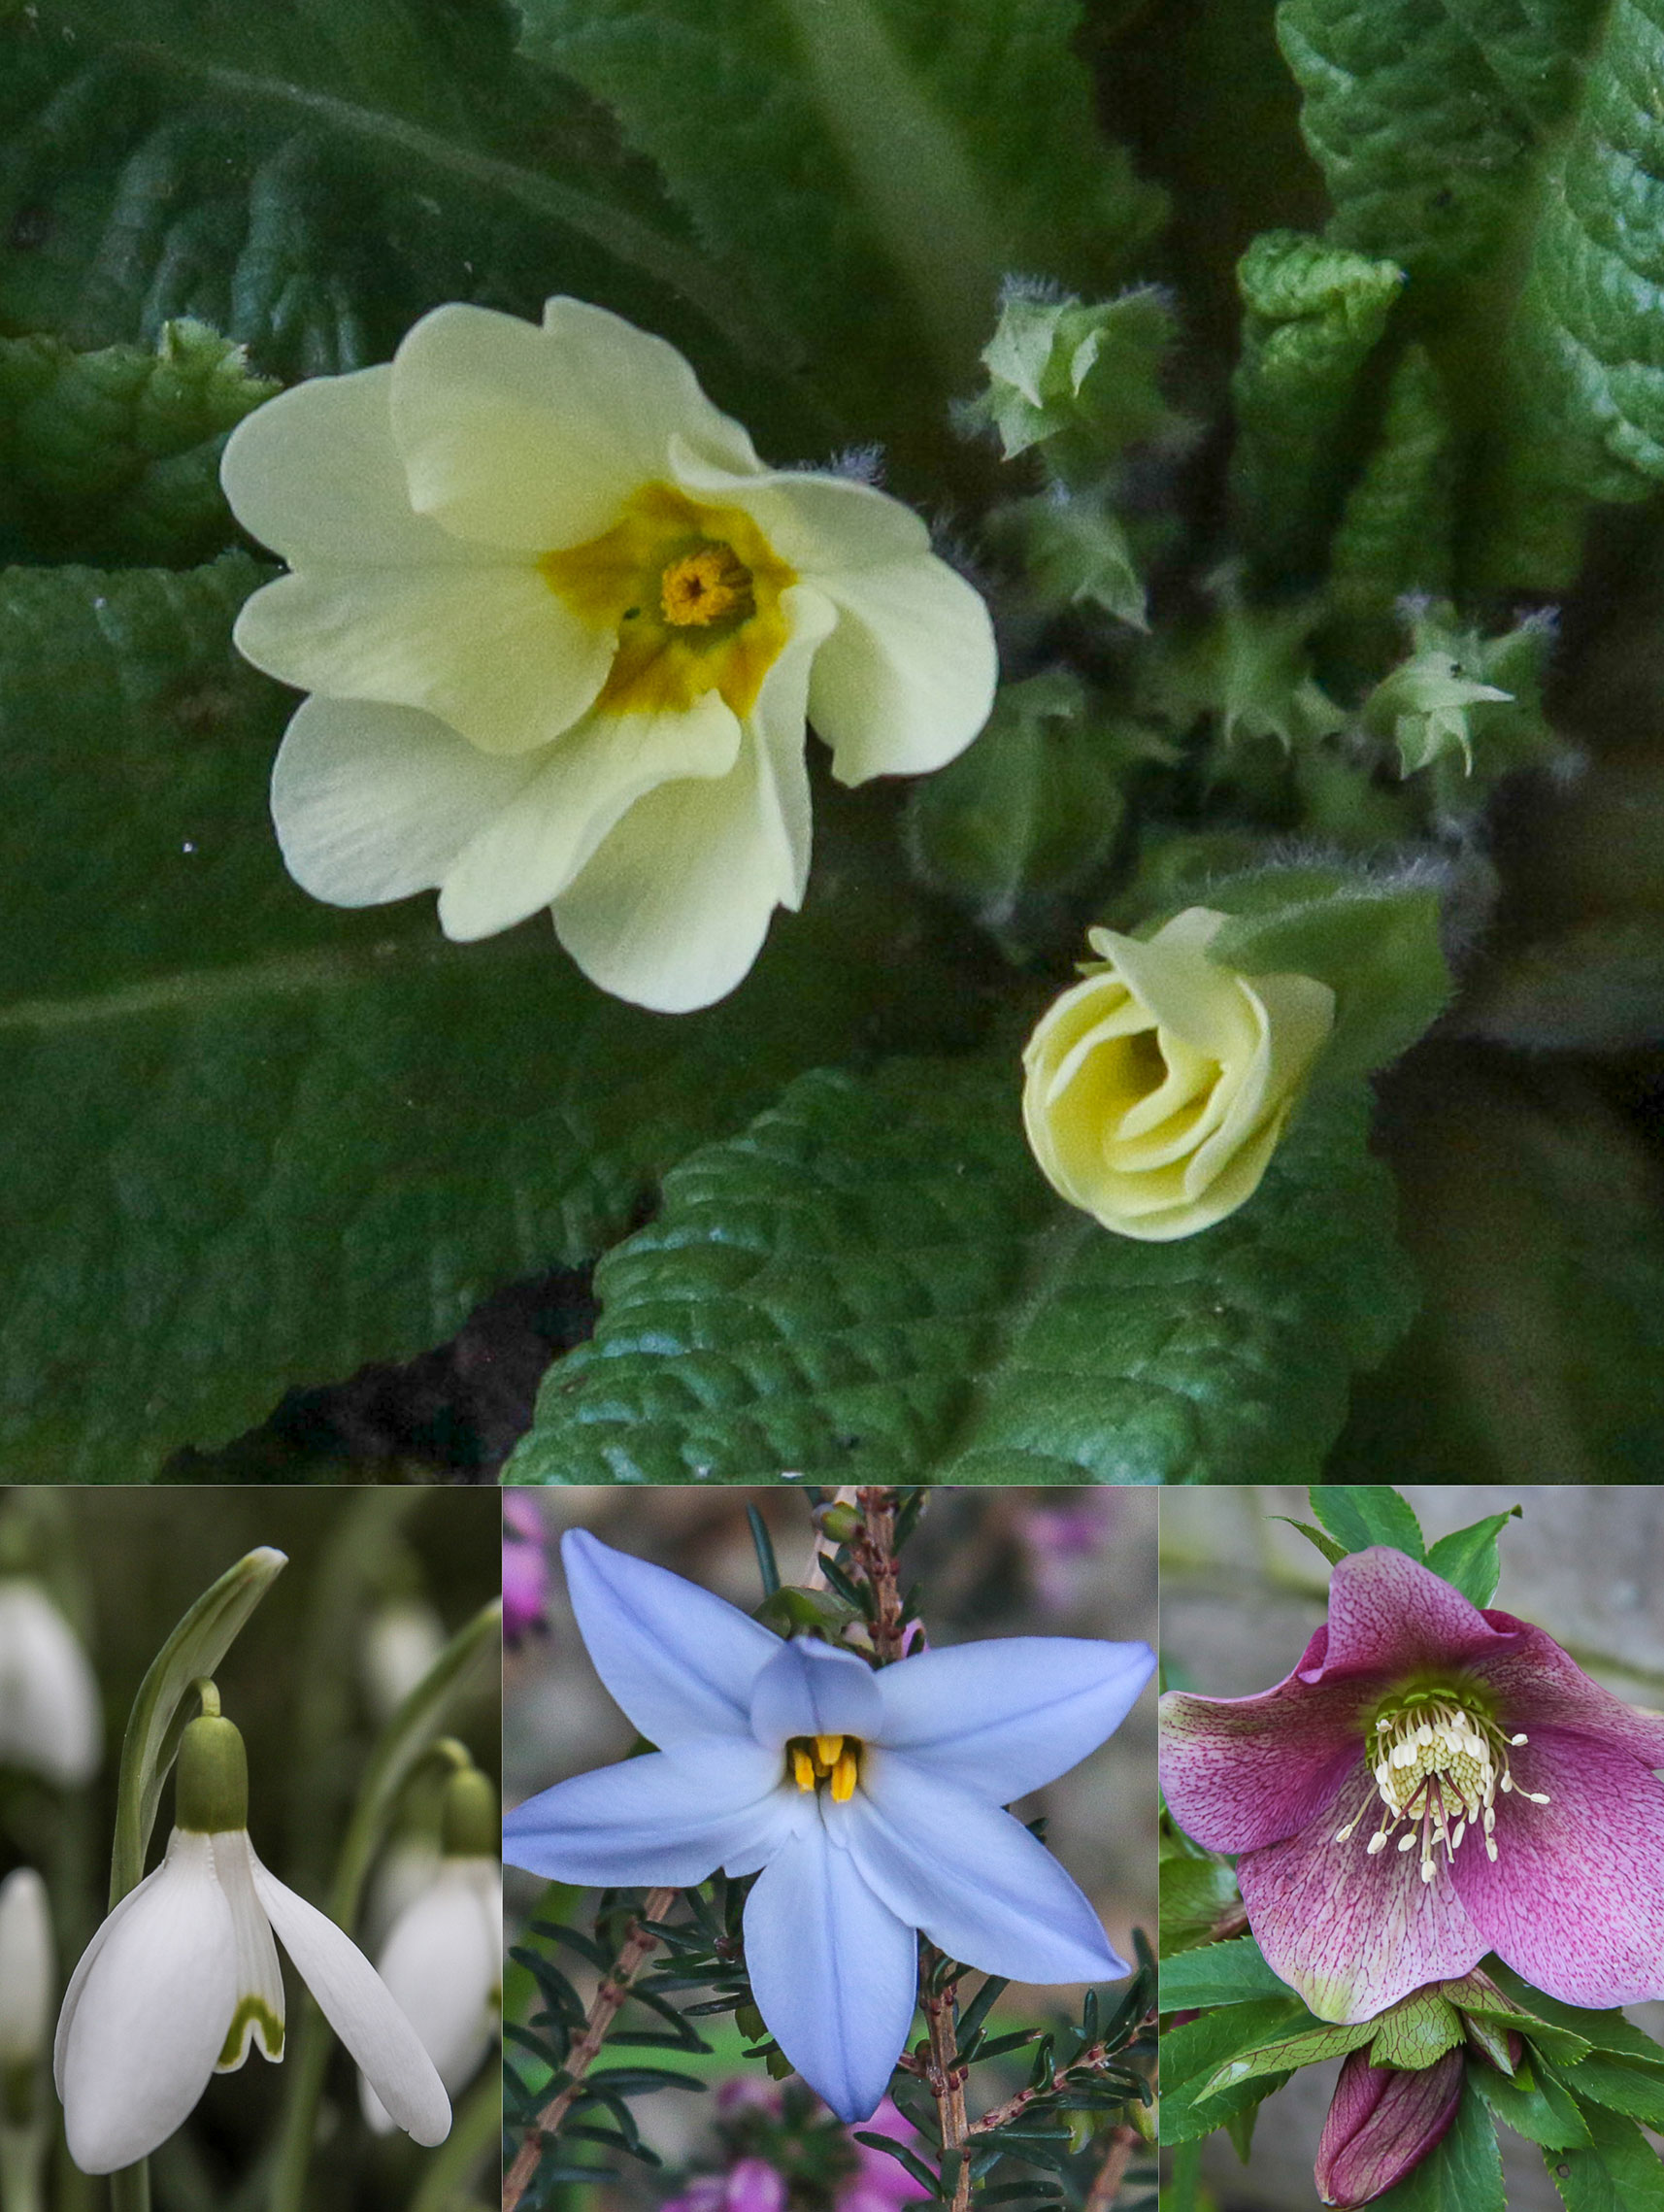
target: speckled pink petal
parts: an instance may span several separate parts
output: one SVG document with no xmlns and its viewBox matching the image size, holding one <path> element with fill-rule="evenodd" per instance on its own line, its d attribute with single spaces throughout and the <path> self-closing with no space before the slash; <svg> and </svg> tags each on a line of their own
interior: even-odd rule
<svg viewBox="0 0 1664 2212">
<path fill-rule="evenodd" d="M 1320 1665 L 1325 1636 L 1319 1628 L 1295 1671 L 1264 1693 L 1228 1700 L 1170 1692 L 1160 1702 L 1159 1775 L 1174 1816 L 1189 1835 L 1209 1849 L 1236 1852 L 1251 1850 L 1295 1834 L 1329 1801 L 1361 1754 L 1366 1719 L 1380 1692 L 1374 1683 L 1313 1684 L 1303 1676 L 1315 1659 Z"/>
<path fill-rule="evenodd" d="M 1237 1873 L 1251 1928 L 1272 1969 L 1296 1989 L 1318 2018 L 1343 2024 L 1366 2020 L 1428 1982 L 1463 1975 L 1491 1948 L 1465 1909 L 1442 1860 L 1430 1884 L 1420 1879 L 1418 1849 L 1403 1853 L 1390 1846 L 1372 1860 L 1365 1849 L 1373 1827 L 1367 1811 L 1348 1843 L 1334 1841 L 1337 1831 L 1376 1792 L 1360 1761 L 1352 1782 L 1297 1835 L 1244 1855 Z"/>
<path fill-rule="evenodd" d="M 1518 1789 L 1548 1793 L 1550 1802 L 1540 1806 L 1512 1794 L 1497 1796 L 1497 1860 L 1492 1864 L 1471 1837 L 1457 1854 L 1454 1882 L 1471 1920 L 1488 1947 L 1536 1987 L 1570 2005 L 1602 2008 L 1664 1996 L 1664 1788 L 1639 1760 L 1606 1744 L 1559 1727 L 1531 1729 L 1529 1745 L 1510 1754 Z"/>
<path fill-rule="evenodd" d="M 1317 1672 L 1324 1681 L 1369 1673 L 1391 1683 L 1423 1668 L 1453 1669 L 1466 1663 L 1484 1663 L 1514 1648 L 1519 1628 L 1500 1629 L 1448 1582 L 1391 1547 L 1373 1547 L 1341 1559 L 1334 1568 L 1330 1587 L 1327 1646 Z"/>
<path fill-rule="evenodd" d="M 1664 1717 L 1641 1713 L 1590 1679 L 1565 1651 L 1542 1629 L 1494 1610 L 1484 1616 L 1492 1625 L 1518 1632 L 1518 1645 L 1481 1661 L 1475 1669 L 1499 1700 L 1499 1718 L 1508 1722 L 1510 1733 L 1520 1728 L 1531 1734 L 1534 1725 L 1569 1728 L 1600 1740 L 1612 1750 L 1625 1752 L 1647 1767 L 1664 1767 Z"/>
</svg>

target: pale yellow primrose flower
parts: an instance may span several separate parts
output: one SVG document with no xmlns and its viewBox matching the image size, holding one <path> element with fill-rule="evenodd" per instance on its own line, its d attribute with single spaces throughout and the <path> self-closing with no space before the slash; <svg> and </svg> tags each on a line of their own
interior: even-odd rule
<svg viewBox="0 0 1664 2212">
<path fill-rule="evenodd" d="M 273 812 L 288 870 L 315 896 L 351 907 L 438 888 L 440 923 L 451 939 L 477 940 L 549 907 L 560 941 L 597 985 L 663 1012 L 695 1009 L 729 992 L 756 958 L 775 906 L 801 903 L 811 851 L 806 719 L 828 743 L 839 781 L 935 770 L 965 748 L 987 718 L 996 674 L 991 625 L 980 594 L 932 552 L 925 523 L 892 498 L 845 477 L 766 469 L 742 427 L 710 404 L 679 352 L 601 309 L 557 297 L 541 326 L 469 305 L 443 306 L 415 324 L 389 365 L 303 383 L 247 417 L 226 447 L 222 483 L 239 520 L 293 571 L 250 597 L 235 640 L 254 665 L 313 693 L 292 719 L 273 775 Z"/>
<path fill-rule="evenodd" d="M 1147 1241 L 1171 1241 L 1211 1225 L 1243 1205 L 1257 1187 L 1300 1091 L 1334 1024 L 1335 995 L 1327 985 L 1300 974 L 1244 975 L 1210 960 L 1206 948 L 1228 918 L 1205 907 L 1180 913 L 1147 941 L 1093 928 L 1087 938 L 1100 960 L 1042 1017 L 1025 1050 L 1024 1121 L 1031 1146 L 1045 1174 L 1063 1197 L 1119 1234 Z"/>
</svg>

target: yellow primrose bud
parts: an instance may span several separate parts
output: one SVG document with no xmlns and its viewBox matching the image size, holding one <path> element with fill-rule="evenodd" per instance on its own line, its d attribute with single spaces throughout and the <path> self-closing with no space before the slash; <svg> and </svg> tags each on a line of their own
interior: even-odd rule
<svg viewBox="0 0 1664 2212">
<path fill-rule="evenodd" d="M 1243 1205 L 1256 1188 L 1297 1097 L 1333 1028 L 1336 996 L 1327 985 L 1302 974 L 1242 975 L 1210 959 L 1207 947 L 1228 918 L 1211 909 L 1191 907 L 1145 941 L 1095 928 L 1088 940 L 1098 958 L 1042 1018 L 1025 1050 L 1024 1122 L 1031 1146 L 1045 1174 L 1063 1197 L 1116 1232 L 1145 1241 L 1171 1241 L 1211 1225 Z"/>
</svg>

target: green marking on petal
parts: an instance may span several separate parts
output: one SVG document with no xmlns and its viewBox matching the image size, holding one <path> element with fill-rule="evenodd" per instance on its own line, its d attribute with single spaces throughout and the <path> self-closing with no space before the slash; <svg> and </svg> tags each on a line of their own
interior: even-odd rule
<svg viewBox="0 0 1664 2212">
<path fill-rule="evenodd" d="M 244 2063 L 250 2047 L 257 2033 L 263 2057 L 274 2062 L 282 2061 L 284 2044 L 284 2026 L 262 1996 L 251 1993 L 240 1998 L 216 2065 L 216 2071 L 236 2070 Z"/>
</svg>

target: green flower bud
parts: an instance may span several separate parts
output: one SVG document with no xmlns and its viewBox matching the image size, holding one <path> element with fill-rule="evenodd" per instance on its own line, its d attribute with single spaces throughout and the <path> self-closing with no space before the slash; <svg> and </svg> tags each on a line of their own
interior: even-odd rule
<svg viewBox="0 0 1664 2212">
<path fill-rule="evenodd" d="M 1047 298 L 1015 288 L 1007 293 L 994 336 L 982 355 L 989 380 L 987 392 L 963 411 L 968 424 L 997 430 L 1007 460 L 1040 444 L 1048 447 L 1047 459 L 1067 477 L 1101 475 L 1127 448 L 1178 426 L 1158 388 L 1157 374 L 1175 328 L 1172 309 L 1160 291 L 1148 286 L 1108 302 L 1084 303 L 1076 297 Z"/>
<path fill-rule="evenodd" d="M 452 1774 L 447 1783 L 442 1803 L 442 1852 L 449 1857 L 496 1857 L 500 1848 L 501 1823 L 499 1800 L 493 1783 L 472 1764 Z"/>
</svg>

